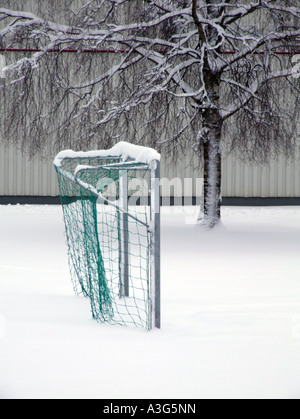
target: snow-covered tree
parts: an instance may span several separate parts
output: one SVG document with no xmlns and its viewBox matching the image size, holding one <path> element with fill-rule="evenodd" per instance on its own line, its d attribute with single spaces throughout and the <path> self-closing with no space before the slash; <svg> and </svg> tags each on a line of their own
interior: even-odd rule
<svg viewBox="0 0 300 419">
<path fill-rule="evenodd" d="M 38 149 L 54 133 L 60 145 L 87 146 L 96 141 L 107 147 L 121 137 L 156 146 L 167 146 L 178 155 L 184 150 L 193 150 L 203 159 L 204 175 L 204 225 L 212 227 L 220 220 L 221 174 L 221 137 L 224 130 L 229 130 L 231 147 L 240 149 L 244 157 L 266 160 L 275 152 L 293 153 L 297 136 L 299 79 L 295 74 L 294 54 L 300 53 L 300 0 L 146 0 L 65 0 L 63 8 L 55 2 L 53 12 L 16 10 L 0 7 L 0 49 L 16 53 L 15 61 L 7 66 L 3 98 L 7 98 L 2 112 L 5 135 L 19 137 L 21 127 L 23 139 L 29 138 L 33 147 Z"/>
</svg>

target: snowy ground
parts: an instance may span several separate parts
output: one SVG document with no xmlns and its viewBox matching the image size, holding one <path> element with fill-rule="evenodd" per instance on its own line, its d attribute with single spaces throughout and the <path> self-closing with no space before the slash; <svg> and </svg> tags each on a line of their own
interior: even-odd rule
<svg viewBox="0 0 300 419">
<path fill-rule="evenodd" d="M 0 398 L 266 398 L 300 398 L 300 207 L 256 208 L 223 207 L 223 226 L 212 232 L 203 232 L 191 224 L 194 218 L 191 209 L 163 209 L 162 222 L 162 329 L 148 332 L 142 330 L 103 325 L 92 320 L 88 300 L 74 296 L 69 276 L 61 208 L 57 206 L 0 206 Z"/>
</svg>

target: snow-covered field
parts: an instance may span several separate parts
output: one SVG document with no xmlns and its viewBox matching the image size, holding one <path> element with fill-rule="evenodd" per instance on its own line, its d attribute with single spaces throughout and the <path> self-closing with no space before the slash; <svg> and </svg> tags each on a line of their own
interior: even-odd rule
<svg viewBox="0 0 300 419">
<path fill-rule="evenodd" d="M 0 398 L 300 398 L 300 207 L 255 208 L 223 207 L 223 223 L 216 231 L 204 232 L 191 223 L 195 217 L 191 208 L 164 209 L 162 216 L 162 329 L 148 332 L 142 330 L 99 324 L 91 318 L 89 300 L 74 295 L 69 276 L 61 206 L 0 206 Z"/>
</svg>

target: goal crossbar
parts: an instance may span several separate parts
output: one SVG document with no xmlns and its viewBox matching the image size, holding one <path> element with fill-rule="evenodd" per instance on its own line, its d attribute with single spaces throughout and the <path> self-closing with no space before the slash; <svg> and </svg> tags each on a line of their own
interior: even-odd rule
<svg viewBox="0 0 300 419">
<path fill-rule="evenodd" d="M 127 211 L 119 205 L 118 205 L 104 197 L 101 192 L 97 191 L 97 189 L 83 181 L 78 177 L 78 173 L 81 171 L 100 169 L 104 169 L 104 170 L 108 167 L 117 168 L 120 170 L 126 168 L 128 169 L 129 167 L 122 164 L 118 166 L 117 165 L 105 166 L 87 166 L 83 168 L 79 165 L 77 167 L 75 171 L 77 174 L 73 175 L 61 168 L 59 170 L 61 175 L 65 177 L 69 180 L 79 185 L 83 188 L 89 191 L 96 197 L 101 201 L 107 204 L 112 206 L 119 211 L 124 213 L 126 212 L 128 217 L 132 218 L 132 219 L 150 229 L 149 225 L 136 217 L 127 210 Z M 132 171 L 137 169 L 142 170 L 140 167 L 129 166 Z M 149 167 L 142 165 L 143 171 Z"/>
</svg>

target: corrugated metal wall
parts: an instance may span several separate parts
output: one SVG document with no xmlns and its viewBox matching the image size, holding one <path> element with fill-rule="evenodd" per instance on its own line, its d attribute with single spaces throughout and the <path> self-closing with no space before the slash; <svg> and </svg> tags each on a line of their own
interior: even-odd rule
<svg viewBox="0 0 300 419">
<path fill-rule="evenodd" d="M 279 157 L 268 166 L 249 165 L 241 163 L 233 156 L 223 156 L 222 193 L 224 197 L 300 197 L 300 153 L 294 161 L 289 162 L 283 157 Z M 27 156 L 12 147 L 5 149 L 3 145 L 4 139 L 0 139 L 0 196 L 58 196 L 58 189 L 56 177 L 52 162 L 55 155 L 50 155 L 47 161 L 37 158 L 29 160 Z M 192 159 L 184 158 L 175 164 L 166 162 L 163 155 L 161 176 L 170 180 L 163 183 L 162 191 L 165 196 L 169 194 L 176 196 L 199 196 L 201 192 L 201 171 L 194 169 L 196 165 Z M 51 7 L 56 8 L 55 2 L 48 2 L 47 5 L 36 0 L 26 0 L 19 6 L 31 11 L 35 11 L 42 6 L 50 15 Z M 10 7 L 10 0 L 3 0 L 1 6 Z M 174 181 L 177 177 L 181 181 Z M 77 0 L 80 5 L 82 0 Z"/>
<path fill-rule="evenodd" d="M 242 163 L 232 156 L 225 156 L 223 160 L 223 170 L 222 193 L 224 197 L 290 197 L 300 197 L 300 157 L 292 161 L 287 161 L 284 157 L 280 157 L 268 166 L 250 165 Z M 0 196 L 58 196 L 58 189 L 55 171 L 52 163 L 54 156 L 50 155 L 48 160 L 43 160 L 37 157 L 30 161 L 27 156 L 12 147 L 6 149 L 0 144 Z M 180 197 L 201 196 L 201 171 L 194 168 L 196 166 L 189 157 L 182 159 L 176 163 L 167 163 L 163 155 L 161 177 L 169 179 L 162 184 L 163 196 L 175 196 Z"/>
<path fill-rule="evenodd" d="M 223 160 L 223 182 L 222 186 L 223 192 L 223 196 L 230 197 L 259 197 L 263 198 L 272 197 L 285 197 L 289 198 L 300 197 L 300 160 L 299 156 L 292 160 L 288 160 L 284 157 L 280 156 L 269 165 L 249 165 L 240 162 L 232 156 L 226 156 Z"/>
<path fill-rule="evenodd" d="M 58 189 L 56 177 L 52 162 L 52 156 L 47 161 L 36 158 L 33 160 L 29 160 L 28 156 L 24 155 L 21 151 L 17 150 L 12 147 L 4 149 L 3 145 L 0 148 L 0 196 L 54 196 L 58 195 Z"/>
</svg>

